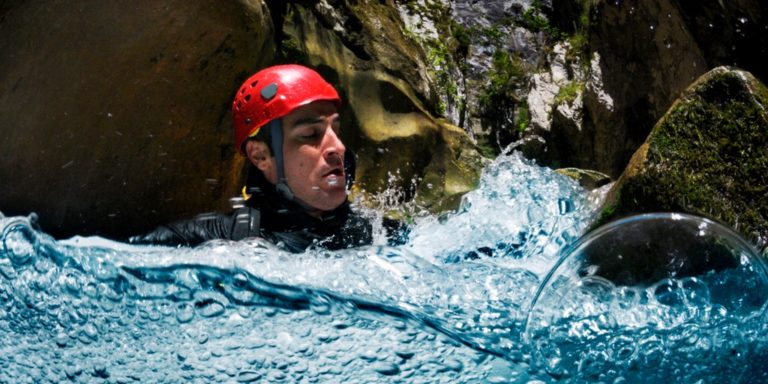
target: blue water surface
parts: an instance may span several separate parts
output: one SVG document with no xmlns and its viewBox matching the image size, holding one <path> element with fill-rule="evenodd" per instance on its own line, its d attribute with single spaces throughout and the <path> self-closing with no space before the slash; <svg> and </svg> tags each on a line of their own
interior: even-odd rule
<svg viewBox="0 0 768 384">
<path fill-rule="evenodd" d="M 58 241 L 35 229 L 27 217 L 0 217 L 0 383 L 114 382 L 206 383 L 210 382 L 369 383 L 645 382 L 650 378 L 668 382 L 765 382 L 764 309 L 767 295 L 765 270 L 748 245 L 736 244 L 734 268 L 634 286 L 620 285 L 589 272 L 579 251 L 593 242 L 577 242 L 593 219 L 598 200 L 568 178 L 533 164 L 514 153 L 501 156 L 485 169 L 479 188 L 465 196 L 460 209 L 451 215 L 417 217 L 406 245 L 387 248 L 382 234 L 372 246 L 332 252 L 318 249 L 291 255 L 262 240 L 212 241 L 195 248 L 137 247 L 91 236 Z"/>
</svg>

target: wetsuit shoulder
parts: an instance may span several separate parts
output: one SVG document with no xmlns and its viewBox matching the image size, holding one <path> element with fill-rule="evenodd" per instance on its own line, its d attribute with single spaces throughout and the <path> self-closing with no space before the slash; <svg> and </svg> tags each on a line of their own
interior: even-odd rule
<svg viewBox="0 0 768 384">
<path fill-rule="evenodd" d="M 247 237 L 260 236 L 261 215 L 258 209 L 246 206 L 235 210 L 228 214 L 216 213 L 203 214 L 189 220 L 183 220 L 160 226 L 148 233 L 128 238 L 128 243 L 137 244 L 177 246 L 194 246 L 213 239 L 219 239 L 240 240 Z"/>
</svg>

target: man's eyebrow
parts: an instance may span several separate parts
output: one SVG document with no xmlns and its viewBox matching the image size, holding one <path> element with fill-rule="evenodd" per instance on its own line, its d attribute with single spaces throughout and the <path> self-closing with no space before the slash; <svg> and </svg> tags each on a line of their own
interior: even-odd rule
<svg viewBox="0 0 768 384">
<path fill-rule="evenodd" d="M 325 120 L 323 116 L 307 116 L 309 117 L 305 117 L 297 119 L 293 124 L 294 127 L 297 126 L 305 124 L 313 124 L 322 122 Z"/>
<path fill-rule="evenodd" d="M 321 123 L 326 120 L 326 116 L 320 115 L 315 116 L 309 116 L 297 119 L 293 124 L 291 128 L 306 124 L 312 124 Z M 330 119 L 332 123 L 340 120 L 340 116 L 337 114 Z"/>
</svg>

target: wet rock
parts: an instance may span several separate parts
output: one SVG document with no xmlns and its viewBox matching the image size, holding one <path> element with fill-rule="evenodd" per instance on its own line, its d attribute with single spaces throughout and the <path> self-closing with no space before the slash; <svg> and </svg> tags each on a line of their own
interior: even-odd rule
<svg viewBox="0 0 768 384">
<path fill-rule="evenodd" d="M 591 190 L 604 186 L 612 181 L 608 175 L 592 170 L 587 170 L 575 168 L 563 168 L 555 170 L 555 171 L 571 178 L 579 182 L 580 185 L 586 189 Z"/>
<path fill-rule="evenodd" d="M 395 8 L 375 2 L 364 2 L 336 7 L 333 13 L 323 4 L 331 2 L 319 2 L 318 10 L 293 4 L 290 8 L 294 15 L 286 24 L 285 31 L 307 64 L 313 66 L 340 89 L 343 101 L 342 120 L 342 138 L 350 148 L 354 148 L 358 156 L 357 169 L 357 185 L 367 193 L 374 194 L 393 188 L 403 192 L 398 202 L 409 201 L 417 197 L 421 206 L 437 211 L 456 207 L 461 195 L 475 187 L 483 162 L 474 145 L 460 128 L 434 117 L 433 111 L 435 102 L 426 73 L 425 56 L 421 48 L 403 35 L 403 24 Z M 337 32 L 336 24 L 344 26 L 344 32 Z"/>
<path fill-rule="evenodd" d="M 685 24 L 679 9 L 668 0 L 654 0 L 641 2 L 628 1 L 616 2 L 602 2 L 591 11 L 588 37 L 590 52 L 590 83 L 584 95 L 584 114 L 588 120 L 576 139 L 565 142 L 563 154 L 573 150 L 569 165 L 581 168 L 595 169 L 613 176 L 619 174 L 632 154 L 643 141 L 653 126 L 682 90 L 707 70 L 702 52 Z"/>
<path fill-rule="evenodd" d="M 764 82 L 766 77 L 765 62 L 768 57 L 768 45 L 764 19 L 767 7 L 765 2 L 751 0 L 708 2 L 681 2 L 666 0 L 646 1 L 617 1 L 597 2 L 587 14 L 586 37 L 588 51 L 587 60 L 591 60 L 590 77 L 599 79 L 598 86 L 588 87 L 584 95 L 584 127 L 579 133 L 568 129 L 567 125 L 551 145 L 557 148 L 555 158 L 562 157 L 561 166 L 595 169 L 615 177 L 621 173 L 630 157 L 645 139 L 656 122 L 690 83 L 709 70 L 719 65 L 732 65 L 750 71 Z M 578 6 L 571 0 L 553 1 L 553 23 L 564 28 L 568 18 L 576 15 Z M 610 97 L 611 103 L 606 103 L 606 96 Z"/>
<path fill-rule="evenodd" d="M 157 2 L 16 2 L 0 7 L 0 124 L 3 128 L 3 138 L 0 142 L 0 210 L 6 215 L 20 215 L 38 211 L 42 229 L 56 236 L 99 234 L 112 237 L 135 234 L 166 222 L 218 208 L 226 210 L 229 198 L 237 194 L 243 160 L 237 157 L 231 143 L 229 101 L 240 82 L 255 69 L 269 64 L 273 53 L 271 24 L 263 1 L 195 1 L 165 0 Z"/>
<path fill-rule="evenodd" d="M 765 246 L 768 241 L 768 150 L 768 89 L 748 72 L 719 66 L 698 79 L 672 106 L 657 124 L 645 142 L 632 157 L 630 164 L 610 191 L 598 224 L 632 213 L 659 211 L 678 211 L 711 217 L 734 228 L 761 246 Z"/>
</svg>

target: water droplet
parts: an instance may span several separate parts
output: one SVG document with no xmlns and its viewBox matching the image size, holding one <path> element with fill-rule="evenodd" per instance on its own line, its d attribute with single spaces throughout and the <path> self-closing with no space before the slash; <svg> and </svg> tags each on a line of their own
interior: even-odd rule
<svg viewBox="0 0 768 384">
<path fill-rule="evenodd" d="M 318 296 L 320 295 L 314 297 L 310 304 L 310 307 L 313 312 L 319 315 L 328 315 L 331 311 L 331 306 L 330 299 L 324 296 Z"/>
<path fill-rule="evenodd" d="M 339 337 L 338 335 L 326 333 L 327 332 L 322 332 L 317 335 L 317 339 L 322 342 L 325 343 L 329 343 L 338 339 Z"/>
<path fill-rule="evenodd" d="M 460 361 L 455 359 L 449 358 L 443 362 L 443 365 L 446 369 L 457 372 L 461 372 L 464 367 L 463 363 Z"/>
<path fill-rule="evenodd" d="M 31 228 L 24 224 L 17 224 L 9 227 L 3 234 L 3 244 L 6 254 L 14 266 L 19 267 L 28 264 L 36 254 L 36 238 Z"/>
<path fill-rule="evenodd" d="M 194 318 L 194 309 L 189 303 L 184 303 L 179 305 L 179 307 L 176 312 L 176 318 L 179 323 L 186 323 L 190 321 Z"/>
<path fill-rule="evenodd" d="M 385 362 L 379 362 L 372 365 L 372 368 L 377 372 L 383 375 L 392 376 L 400 373 L 400 370 L 399 366 L 393 363 Z"/>
<path fill-rule="evenodd" d="M 749 20 L 745 17 L 742 17 L 738 18 L 738 21 L 743 24 L 746 24 L 748 21 Z"/>
<path fill-rule="evenodd" d="M 359 354 L 359 358 L 366 361 L 371 362 L 375 361 L 378 359 L 376 351 L 369 349 L 368 349 Z"/>
<path fill-rule="evenodd" d="M 59 333 L 55 338 L 55 341 L 58 346 L 63 348 L 67 346 L 67 344 L 70 339 L 68 335 L 62 332 L 63 333 Z"/>
<path fill-rule="evenodd" d="M 223 304 L 213 299 L 206 299 L 208 300 L 197 301 L 195 304 L 198 313 L 203 317 L 207 318 L 220 316 L 225 312 L 225 308 Z"/>
</svg>

